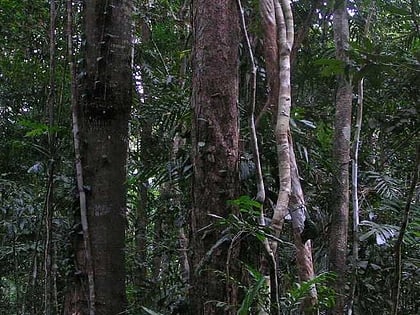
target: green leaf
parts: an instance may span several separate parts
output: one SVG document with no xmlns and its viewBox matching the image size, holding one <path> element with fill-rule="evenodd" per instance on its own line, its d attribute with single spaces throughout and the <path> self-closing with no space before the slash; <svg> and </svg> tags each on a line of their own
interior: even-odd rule
<svg viewBox="0 0 420 315">
<path fill-rule="evenodd" d="M 330 59 L 322 58 L 315 61 L 314 64 L 320 66 L 321 68 L 321 76 L 327 77 L 342 74 L 344 74 L 346 65 L 343 61 L 335 59 Z"/>
<path fill-rule="evenodd" d="M 239 309 L 237 313 L 237 315 L 246 315 L 251 314 L 250 311 L 252 306 L 257 299 L 260 292 L 260 290 L 265 284 L 265 278 L 259 271 L 252 267 L 248 265 L 246 265 L 247 270 L 256 281 L 254 285 L 253 285 L 248 289 Z"/>
<path fill-rule="evenodd" d="M 255 208 L 259 209 L 262 205 L 257 201 L 253 199 L 249 196 L 247 195 L 243 195 L 236 199 L 228 201 L 228 204 L 237 206 L 239 207 L 241 212 L 256 214 L 257 212 L 253 209 Z"/>
</svg>

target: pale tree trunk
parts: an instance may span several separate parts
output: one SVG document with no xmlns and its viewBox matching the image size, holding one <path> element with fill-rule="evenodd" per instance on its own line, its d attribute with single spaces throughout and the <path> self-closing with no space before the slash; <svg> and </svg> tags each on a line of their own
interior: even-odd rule
<svg viewBox="0 0 420 315">
<path fill-rule="evenodd" d="M 124 253 L 126 197 L 126 164 L 128 137 L 128 122 L 131 106 L 132 96 L 131 41 L 132 25 L 130 24 L 132 12 L 131 1 L 98 0 L 85 2 L 83 7 L 85 45 L 82 49 L 84 56 L 84 64 L 79 71 L 78 120 L 80 124 L 80 146 L 81 161 L 86 199 L 86 211 L 91 252 L 91 261 L 94 279 L 94 296 L 87 290 L 91 291 L 91 283 L 83 285 L 85 276 L 88 272 L 86 255 L 77 255 L 78 278 L 82 281 L 75 281 L 74 293 L 67 314 L 118 314 L 124 311 L 126 306 L 125 289 L 125 257 Z M 80 253 L 87 252 L 87 241 L 75 244 Z M 86 297 L 94 297 L 95 301 L 86 301 Z M 91 304 L 88 312 L 86 302 Z M 86 224 L 82 224 L 84 232 Z"/>
<path fill-rule="evenodd" d="M 278 99 L 278 90 L 279 86 L 277 82 L 278 78 L 278 59 L 277 28 L 277 23 L 274 14 L 274 2 L 279 0 L 260 0 L 260 13 L 262 17 L 261 22 L 264 40 L 263 53 L 266 65 L 269 94 L 268 94 L 266 103 L 257 116 L 255 123 L 257 127 L 263 116 L 267 113 L 274 113 L 277 111 Z M 298 51 L 305 39 L 309 31 L 312 24 L 312 20 L 316 13 L 318 8 L 321 4 L 321 0 L 314 0 L 303 24 L 295 35 L 294 37 L 293 46 L 290 57 L 291 69 L 296 61 Z"/>
<path fill-rule="evenodd" d="M 298 271 L 300 281 L 306 281 L 312 279 L 314 275 L 312 259 L 312 251 L 310 241 L 303 245 L 300 236 L 303 230 L 306 211 L 303 194 L 300 183 L 290 132 L 289 124 L 290 120 L 291 92 L 290 79 L 291 53 L 294 41 L 294 28 L 293 17 L 290 2 L 286 0 L 280 2 L 276 0 L 260 0 L 260 7 L 264 37 L 264 55 L 265 59 L 269 92 L 264 110 L 277 109 L 276 136 L 280 184 L 280 188 L 272 225 L 276 237 L 280 234 L 289 205 L 295 211 L 291 212 L 297 253 Z M 310 308 L 316 304 L 317 300 L 316 291 L 314 287 L 302 305 L 306 313 L 311 314 Z M 273 255 L 276 251 L 277 243 L 273 242 L 271 248 Z"/>
<path fill-rule="evenodd" d="M 266 103 L 262 112 L 266 110 L 275 112 L 279 107 L 280 79 L 279 70 L 280 72 L 279 41 L 279 32 L 283 30 L 283 37 L 285 37 L 285 26 L 283 22 L 283 29 L 279 29 L 279 22 L 276 13 L 275 5 L 279 5 L 278 0 L 261 0 L 259 4 L 260 14 L 262 18 L 261 21 L 263 32 L 263 38 L 264 48 L 263 52 L 265 59 L 265 65 L 267 76 L 267 85 L 268 93 Z M 271 266 L 264 259 L 261 263 L 261 269 L 267 280 L 267 285 L 271 295 L 271 299 L 276 302 L 277 307 L 279 307 L 278 299 L 277 264 L 276 255 L 271 243 L 267 239 L 264 243 Z M 278 214 L 278 209 L 276 205 L 277 217 L 279 221 L 280 218 L 279 226 L 277 226 L 277 235 L 282 227 L 285 214 Z M 261 213 L 262 222 L 265 226 L 264 213 Z M 256 124 L 258 124 L 261 114 L 257 118 Z M 286 127 L 286 132 L 288 132 L 288 123 Z M 287 202 L 286 207 L 283 211 L 287 210 Z M 288 199 L 288 194 L 285 195 Z"/>
<path fill-rule="evenodd" d="M 235 314 L 234 307 L 228 311 L 224 311 L 216 306 L 217 301 L 234 306 L 238 303 L 237 289 L 233 283 L 224 279 L 228 273 L 232 275 L 238 270 L 237 250 L 230 253 L 230 260 L 227 259 L 231 246 L 239 247 L 231 243 L 231 235 L 214 225 L 215 221 L 210 214 L 226 217 L 235 210 L 227 206 L 227 201 L 237 197 L 239 182 L 238 159 L 239 130 L 238 121 L 238 56 L 239 34 L 239 14 L 236 1 L 212 0 L 214 1 L 198 0 L 193 2 L 193 71 L 192 94 L 193 118 L 192 144 L 193 156 L 193 207 L 191 215 L 190 259 L 191 265 L 190 314 Z"/>
<path fill-rule="evenodd" d="M 352 315 L 353 313 L 354 305 L 357 303 L 356 298 L 357 285 L 359 276 L 358 275 L 359 249 L 360 246 L 359 241 L 359 223 L 360 213 L 358 188 L 359 164 L 359 152 L 361 143 L 360 140 L 363 118 L 364 87 L 364 79 L 362 76 L 358 83 L 358 90 L 356 120 L 352 151 L 352 169 L 351 173 L 352 181 L 352 206 L 353 210 L 352 217 L 353 221 L 352 254 L 352 279 L 347 310 L 347 315 Z M 371 2 L 368 15 L 366 19 L 364 30 L 364 36 L 369 37 L 369 30 L 374 10 L 374 2 Z"/>
<path fill-rule="evenodd" d="M 336 279 L 333 283 L 333 287 L 336 292 L 336 304 L 331 314 L 344 314 L 344 310 L 346 295 L 345 289 L 347 266 L 346 262 L 347 256 L 347 245 L 349 213 L 349 173 L 350 151 L 351 120 L 352 100 L 352 89 L 351 80 L 348 73 L 344 70 L 348 68 L 349 59 L 347 53 L 349 46 L 349 35 L 348 14 L 345 0 L 340 0 L 335 2 L 335 6 L 333 18 L 334 38 L 336 49 L 336 58 L 343 62 L 343 73 L 337 77 L 338 85 L 336 92 L 335 107 L 336 105 L 335 120 L 335 125 L 333 143 L 333 159 L 334 163 L 333 186 L 333 196 L 332 215 L 329 251 L 329 260 L 330 270 L 336 273 Z"/>
<path fill-rule="evenodd" d="M 274 10 L 278 28 L 279 56 L 279 93 L 275 131 L 279 185 L 279 191 L 272 219 L 271 227 L 275 236 L 278 238 L 283 228 L 284 219 L 287 214 L 289 201 L 291 190 L 290 154 L 289 147 L 291 96 L 290 73 L 290 56 L 293 43 L 293 38 L 294 34 L 290 3 L 288 0 L 282 0 L 281 4 L 276 0 L 274 3 Z M 274 264 L 274 276 L 271 277 L 273 286 L 272 293 L 276 302 L 277 308 L 280 308 L 279 299 L 277 269 L 277 263 Z M 277 253 L 278 241 L 272 241 L 270 245 L 274 255 Z M 279 314 L 280 309 L 276 310 Z"/>
<path fill-rule="evenodd" d="M 267 96 L 267 100 L 263 109 L 256 119 L 256 124 L 257 126 L 262 116 L 266 111 L 271 112 L 275 112 L 278 106 L 279 92 L 279 58 L 278 35 L 278 28 L 274 6 L 274 0 L 260 0 L 259 7 L 261 18 L 261 23 L 263 35 L 263 53 L 265 61 L 265 67 L 267 75 L 267 87 L 269 92 Z"/>
<path fill-rule="evenodd" d="M 294 34 L 293 27 L 293 19 L 289 0 L 282 0 L 281 4 L 275 0 L 274 7 L 278 29 L 279 55 L 279 94 L 275 132 L 280 185 L 279 190 L 278 197 L 272 219 L 272 226 L 275 236 L 279 236 L 283 226 L 284 220 L 288 210 L 289 199 L 291 191 L 291 182 L 289 140 L 290 128 L 289 124 L 290 120 L 291 96 L 290 71 L 290 55 L 293 44 L 293 38 Z M 271 246 L 275 254 L 277 248 L 277 242 L 273 242 Z"/>
<path fill-rule="evenodd" d="M 249 95 L 250 109 L 249 119 L 250 133 L 250 141 L 253 159 L 255 164 L 256 174 L 256 181 L 257 193 L 255 198 L 260 204 L 260 217 L 259 224 L 262 226 L 266 226 L 265 213 L 264 214 L 265 189 L 261 163 L 258 142 L 255 117 L 256 103 L 256 76 L 257 68 L 255 62 L 254 54 L 252 48 L 246 25 L 243 6 L 240 0 L 237 0 L 240 11 L 240 15 L 241 27 L 244 35 L 246 47 L 251 68 L 249 89 L 250 89 Z M 269 265 L 266 255 L 261 255 L 260 260 L 259 267 L 266 280 L 266 288 L 267 292 L 271 292 L 271 285 Z M 264 241 L 264 247 L 274 267 L 276 263 L 274 254 L 270 246 L 267 237 Z M 258 315 L 266 315 L 271 306 L 271 301 L 268 296 L 263 306 L 259 306 Z M 272 80 L 272 77 L 267 78 Z"/>
<path fill-rule="evenodd" d="M 359 175 L 358 161 L 360 142 L 360 137 L 362 125 L 363 109 L 363 94 L 364 90 L 363 87 L 364 77 L 358 82 L 358 93 L 356 121 L 353 143 L 352 168 L 351 174 L 352 180 L 352 201 L 353 215 L 352 217 L 353 221 L 352 254 L 352 283 L 349 298 L 347 314 L 350 315 L 353 313 L 353 309 L 355 302 L 355 298 L 358 276 L 359 247 L 359 220 L 360 214 L 358 188 L 358 173 Z"/>
</svg>

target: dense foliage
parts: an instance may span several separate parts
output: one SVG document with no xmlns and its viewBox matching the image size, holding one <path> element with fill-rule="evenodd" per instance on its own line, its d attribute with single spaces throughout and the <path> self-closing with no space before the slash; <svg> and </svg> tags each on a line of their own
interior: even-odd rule
<svg viewBox="0 0 420 315">
<path fill-rule="evenodd" d="M 329 274 L 327 260 L 331 199 L 333 112 L 333 96 L 336 88 L 335 75 L 343 71 L 354 78 L 354 119 L 356 114 L 359 81 L 364 78 L 364 113 L 361 128 L 361 145 L 359 155 L 360 250 L 358 260 L 353 262 L 349 243 L 349 290 L 355 282 L 354 300 L 355 314 L 388 314 L 392 303 L 390 299 L 395 267 L 394 247 L 400 228 L 406 203 L 411 203 L 409 222 L 403 244 L 401 314 L 417 314 L 420 310 L 420 213 L 418 184 L 412 201 L 407 199 L 415 165 L 416 148 L 419 144 L 418 112 L 420 77 L 420 8 L 415 0 L 396 1 L 366 0 L 349 2 L 351 46 L 349 53 L 352 64 L 348 70 L 335 61 L 332 34 L 331 1 L 292 1 L 297 31 L 307 28 L 293 65 L 292 76 L 293 93 L 292 128 L 300 173 L 310 215 L 320 231 L 313 245 L 320 309 L 325 310 L 333 304 L 334 294 L 328 287 Z M 77 210 L 71 130 L 70 97 L 70 75 L 66 50 L 66 20 L 65 3 L 57 0 L 56 24 L 55 71 L 50 70 L 49 22 L 51 13 L 48 1 L 34 0 L 0 0 L 0 313 L 42 314 L 46 304 L 51 302 L 57 315 L 64 309 L 68 276 L 75 272 L 71 244 L 78 230 L 73 225 Z M 188 223 L 191 205 L 191 116 L 190 101 L 191 69 L 190 60 L 192 47 L 189 1 L 150 1 L 136 0 L 133 78 L 136 82 L 130 125 L 130 138 L 126 245 L 127 253 L 127 295 L 130 314 L 178 314 L 186 304 L 187 279 L 184 261 L 188 245 Z M 249 217 L 256 192 L 250 146 L 247 109 L 249 65 L 244 46 L 242 46 L 240 75 L 241 155 L 242 194 L 252 198 L 239 206 L 246 215 L 221 222 L 243 230 L 258 241 L 268 232 L 260 230 Z M 305 293 L 305 284 L 298 284 L 290 223 L 286 224 L 279 256 L 281 304 L 285 314 L 297 314 L 298 305 Z M 275 201 L 278 188 L 275 146 L 270 113 L 262 113 L 258 129 L 262 163 L 268 198 L 266 208 Z M 257 108 L 261 110 L 266 98 L 264 59 L 262 53 L 258 1 L 249 0 L 242 3 L 257 64 Z M 266 301 L 263 279 L 255 266 L 248 266 L 247 292 L 238 314 L 250 314 L 256 304 Z M 51 73 L 56 86 L 54 98 L 54 123 L 50 124 L 47 105 L 51 97 Z M 53 193 L 52 224 L 48 223 L 46 209 Z M 47 269 L 47 259 L 52 260 L 51 269 Z M 52 146 L 49 140 L 52 135 L 55 139 Z"/>
</svg>

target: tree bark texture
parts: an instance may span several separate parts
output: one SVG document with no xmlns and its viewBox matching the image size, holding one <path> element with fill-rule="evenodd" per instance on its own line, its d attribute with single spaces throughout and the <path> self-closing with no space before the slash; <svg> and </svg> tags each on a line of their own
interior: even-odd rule
<svg viewBox="0 0 420 315">
<path fill-rule="evenodd" d="M 401 289 L 402 273 L 402 254 L 404 242 L 404 237 L 406 233 L 409 222 L 411 207 L 413 203 L 415 196 L 416 187 L 418 182 L 420 169 L 420 144 L 418 142 L 416 148 L 416 155 L 414 168 L 412 176 L 411 184 L 409 189 L 406 204 L 404 210 L 398 238 L 394 246 L 395 262 L 394 281 L 391 293 L 392 302 L 392 306 L 391 315 L 396 315 L 399 313 Z"/>
<path fill-rule="evenodd" d="M 261 24 L 263 35 L 263 53 L 265 61 L 265 66 L 267 74 L 267 84 L 268 92 L 266 104 L 256 119 L 256 125 L 258 125 L 262 116 L 266 111 L 275 113 L 278 106 L 279 84 L 279 58 L 278 35 L 278 29 L 273 0 L 260 0 L 259 9 L 261 17 Z"/>
<path fill-rule="evenodd" d="M 79 91 L 78 95 L 80 124 L 81 155 L 87 203 L 87 210 L 95 290 L 95 314 L 118 314 L 125 310 L 125 266 L 124 249 L 126 193 L 126 164 L 128 137 L 128 121 L 132 102 L 131 40 L 131 31 L 132 27 L 130 23 L 132 11 L 131 1 L 93 0 L 84 2 L 84 34 L 85 43 L 82 49 L 84 63 L 79 70 Z M 86 265 L 85 246 L 79 240 L 76 245 L 76 263 L 81 281 L 77 281 L 72 300 L 72 312 L 86 314 L 87 285 L 83 285 Z"/>
<path fill-rule="evenodd" d="M 300 235 L 303 231 L 306 211 L 303 193 L 300 183 L 290 131 L 291 85 L 291 53 L 294 41 L 294 24 L 290 0 L 260 0 L 260 6 L 261 22 L 264 34 L 264 53 L 267 76 L 268 93 L 267 102 L 265 109 L 271 110 L 275 108 L 277 112 L 276 129 L 276 136 L 279 176 L 280 188 L 272 225 L 276 237 L 280 234 L 284 220 L 289 208 L 293 209 L 291 212 L 296 249 L 296 258 L 298 265 L 298 272 L 300 281 L 308 281 L 314 277 L 311 247 L 310 241 L 303 245 Z M 317 295 L 314 287 L 302 305 L 306 314 L 312 314 L 310 308 L 317 303 Z M 272 242 L 272 252 L 276 251 L 277 243 Z"/>
<path fill-rule="evenodd" d="M 306 206 L 303 191 L 301 186 L 297 164 L 292 141 L 290 136 L 289 146 L 290 145 L 291 182 L 291 194 L 289 204 L 290 212 L 292 219 L 294 242 L 296 249 L 296 261 L 298 270 L 299 282 L 308 281 L 314 278 L 315 274 L 314 271 L 312 253 L 312 245 L 310 240 L 303 242 L 302 239 L 301 234 L 304 228 L 305 219 L 309 220 L 310 218 L 306 216 L 308 212 Z M 317 296 L 317 291 L 315 286 L 313 286 L 305 298 L 302 303 L 302 308 L 305 314 L 317 314 L 315 307 L 318 301 Z"/>
<path fill-rule="evenodd" d="M 199 0 L 193 2 L 193 34 L 194 38 L 192 104 L 194 113 L 192 138 L 193 154 L 193 207 L 191 217 L 191 243 L 190 260 L 192 268 L 190 298 L 190 314 L 230 314 L 215 306 L 217 300 L 231 305 L 237 304 L 237 290 L 234 285 L 225 281 L 223 274 L 230 271 L 235 272 L 235 253 L 231 252 L 231 237 L 220 228 L 214 225 L 215 221 L 209 214 L 226 217 L 234 210 L 227 205 L 227 200 L 236 199 L 239 185 L 238 158 L 239 128 L 238 123 L 238 56 L 239 34 L 239 12 L 235 0 L 217 0 L 211 1 Z"/>
<path fill-rule="evenodd" d="M 280 2 L 276 0 L 273 5 L 278 29 L 279 57 L 279 90 L 277 114 L 275 132 L 280 185 L 276 204 L 272 220 L 272 228 L 276 237 L 279 236 L 283 227 L 284 219 L 288 210 L 289 199 L 291 191 L 291 173 L 289 145 L 290 125 L 291 94 L 290 71 L 290 56 L 293 43 L 294 32 L 293 28 L 293 18 L 289 0 L 283 0 Z M 277 249 L 277 242 L 272 242 L 272 251 L 275 253 Z"/>
<path fill-rule="evenodd" d="M 336 273 L 337 277 L 333 284 L 333 286 L 337 294 L 336 304 L 331 314 L 344 314 L 346 273 L 347 269 L 346 261 L 347 257 L 347 243 L 349 207 L 349 173 L 350 151 L 351 120 L 352 100 L 352 90 L 351 79 L 344 71 L 347 67 L 349 60 L 347 53 L 349 45 L 349 34 L 348 15 L 345 0 L 336 1 L 333 18 L 334 39 L 336 48 L 336 59 L 343 62 L 343 73 L 337 77 L 338 84 L 335 102 L 336 109 L 335 116 L 335 125 L 333 143 L 333 159 L 335 167 L 333 177 L 333 197 L 331 231 L 329 250 L 329 258 L 330 270 Z"/>
</svg>

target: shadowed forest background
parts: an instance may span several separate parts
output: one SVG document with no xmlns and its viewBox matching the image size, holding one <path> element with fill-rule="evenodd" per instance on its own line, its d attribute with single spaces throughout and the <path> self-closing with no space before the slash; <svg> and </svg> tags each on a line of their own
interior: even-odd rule
<svg viewBox="0 0 420 315">
<path fill-rule="evenodd" d="M 142 314 L 258 314 L 411 315 L 420 314 L 420 243 L 419 168 L 420 6 L 416 0 L 172 0 L 0 0 L 0 314 L 87 314 L 91 315 Z"/>
</svg>

